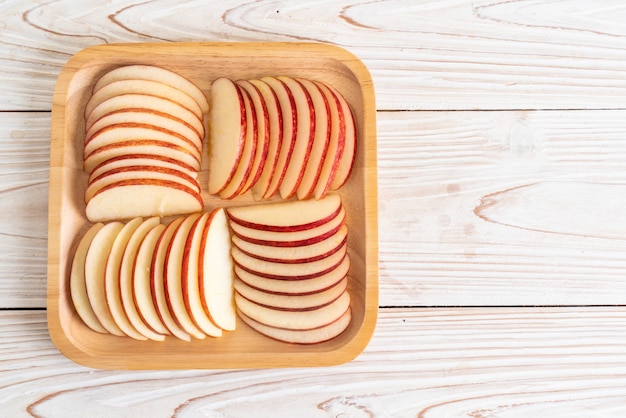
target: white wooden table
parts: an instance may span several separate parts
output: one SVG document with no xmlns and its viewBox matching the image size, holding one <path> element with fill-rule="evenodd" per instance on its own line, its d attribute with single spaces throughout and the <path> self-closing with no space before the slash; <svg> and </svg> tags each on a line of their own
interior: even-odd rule
<svg viewBox="0 0 626 418">
<path fill-rule="evenodd" d="M 319 2 L 241 1 L 17 1 L 0 2 L 0 417 L 369 417 L 626 417 L 626 211 L 626 4 L 621 1 L 572 0 Z M 316 41 L 336 44 L 356 54 L 370 69 L 376 88 L 379 162 L 380 308 L 378 326 L 369 347 L 353 362 L 328 368 L 250 370 L 129 372 L 98 371 L 78 366 L 59 353 L 50 340 L 46 320 L 46 251 L 50 109 L 55 80 L 66 59 L 86 46 L 116 42 L 225 41 Z"/>
</svg>

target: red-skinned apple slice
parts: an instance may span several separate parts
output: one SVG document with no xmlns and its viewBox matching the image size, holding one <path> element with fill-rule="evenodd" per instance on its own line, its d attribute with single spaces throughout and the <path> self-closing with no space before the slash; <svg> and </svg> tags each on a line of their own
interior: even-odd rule
<svg viewBox="0 0 626 418">
<path fill-rule="evenodd" d="M 85 126 L 87 131 L 97 121 L 106 116 L 113 114 L 122 112 L 126 113 L 131 112 L 145 112 L 167 117 L 173 117 L 187 123 L 204 138 L 205 130 L 203 122 L 196 114 L 177 103 L 171 100 L 143 94 L 126 94 L 115 96 L 102 102 L 96 107 L 92 111 L 86 118 Z"/>
<path fill-rule="evenodd" d="M 302 309 L 284 310 L 263 306 L 250 301 L 239 294 L 235 292 L 235 297 L 237 308 L 244 314 L 260 323 L 273 327 L 297 330 L 306 330 L 321 327 L 329 324 L 335 321 L 339 318 L 349 309 L 350 303 L 350 296 L 348 292 L 343 292 L 341 296 L 325 306 L 312 309 Z"/>
<path fill-rule="evenodd" d="M 344 97 L 332 86 L 328 86 L 336 95 L 340 101 L 342 110 L 345 117 L 346 131 L 346 136 L 343 154 L 330 188 L 330 190 L 337 190 L 344 185 L 349 177 L 356 158 L 357 140 L 357 133 L 354 118 L 350 107 Z"/>
<path fill-rule="evenodd" d="M 338 267 L 346 254 L 347 250 L 347 244 L 344 244 L 340 249 L 328 257 L 320 260 L 295 264 L 270 262 L 261 260 L 248 256 L 235 247 L 231 248 L 231 253 L 234 263 L 242 269 L 259 276 L 279 280 L 304 280 L 317 277 L 327 273 Z"/>
<path fill-rule="evenodd" d="M 209 131 L 209 179 L 208 190 L 210 194 L 218 194 L 229 184 L 236 171 L 242 156 L 247 129 L 246 114 L 243 95 L 239 88 L 230 79 L 220 78 L 212 82 L 210 96 Z"/>
<path fill-rule="evenodd" d="M 186 308 L 183 295 L 181 278 L 182 268 L 182 262 L 184 250 L 184 245 L 190 230 L 193 224 L 200 214 L 193 214 L 185 217 L 183 221 L 177 228 L 168 246 L 164 262 L 164 286 L 167 303 L 169 309 L 177 323 L 189 334 L 198 339 L 204 339 L 206 336 L 195 324 Z"/>
<path fill-rule="evenodd" d="M 200 169 L 200 162 L 195 154 L 184 147 L 179 146 L 166 141 L 147 140 L 133 140 L 112 144 L 96 149 L 90 154 L 85 156 L 84 163 L 84 169 L 88 174 L 97 166 L 105 161 L 125 155 L 140 154 L 153 155 L 160 157 L 172 158 L 192 167 L 197 171 Z"/>
<path fill-rule="evenodd" d="M 190 317 L 199 329 L 209 336 L 218 337 L 222 336 L 222 329 L 213 322 L 203 307 L 203 301 L 204 295 L 201 294 L 199 281 L 200 273 L 199 268 L 201 252 L 201 243 L 204 229 L 210 214 L 207 212 L 198 217 L 191 227 L 184 245 L 184 249 L 182 261 L 181 276 L 183 300 Z"/>
<path fill-rule="evenodd" d="M 233 245 L 240 249 L 246 255 L 266 261 L 295 264 L 308 261 L 316 261 L 328 257 L 341 248 L 347 239 L 347 226 L 343 225 L 336 233 L 326 239 L 316 243 L 308 245 L 287 247 L 281 247 L 270 245 L 261 245 L 248 242 L 235 235 L 232 236 Z"/>
<path fill-rule="evenodd" d="M 191 335 L 188 333 L 178 324 L 168 306 L 165 290 L 164 276 L 165 260 L 172 237 L 184 219 L 183 217 L 178 217 L 171 222 L 163 231 L 156 244 L 151 264 L 150 275 L 151 293 L 154 305 L 160 318 L 163 323 L 171 333 L 171 334 L 184 341 L 191 341 Z"/>
<path fill-rule="evenodd" d="M 209 111 L 208 102 L 202 91 L 192 82 L 183 76 L 175 72 L 160 67 L 147 65 L 129 65 L 127 66 L 119 67 L 108 72 L 101 77 L 96 83 L 93 90 L 96 91 L 106 85 L 116 81 L 138 79 L 154 81 L 169 85 L 184 92 L 195 100 L 205 114 Z"/>
<path fill-rule="evenodd" d="M 85 280 L 87 293 L 90 305 L 99 321 L 106 330 L 110 333 L 117 336 L 125 336 L 124 332 L 119 328 L 111 314 L 107 303 L 105 291 L 105 269 L 109 255 L 115 239 L 124 226 L 122 222 L 112 222 L 103 226 L 95 235 L 88 249 L 85 261 Z"/>
<path fill-rule="evenodd" d="M 278 280 L 270 278 L 262 277 L 246 271 L 237 266 L 234 267 L 235 276 L 249 286 L 265 292 L 286 295 L 306 295 L 321 292 L 335 285 L 347 275 L 350 267 L 350 260 L 347 254 L 336 268 L 325 274 L 314 278 L 302 280 Z"/>
<path fill-rule="evenodd" d="M 312 146 L 314 141 L 316 116 L 314 107 L 310 96 L 306 89 L 297 81 L 291 77 L 281 76 L 277 78 L 284 83 L 292 94 L 296 105 L 297 123 L 296 138 L 291 157 L 284 177 L 281 182 L 279 189 L 282 199 L 288 199 L 295 194 L 302 180 L 309 159 Z"/>
<path fill-rule="evenodd" d="M 326 223 L 335 217 L 340 211 L 342 207 L 340 195 L 329 195 L 325 199 L 319 200 L 293 201 L 261 204 L 250 206 L 235 207 L 228 209 L 228 215 L 230 220 L 238 224 L 249 228 L 280 232 L 291 232 L 311 229 Z"/>
<path fill-rule="evenodd" d="M 147 340 L 147 337 L 142 334 L 133 326 L 125 312 L 122 300 L 120 281 L 120 268 L 125 250 L 129 240 L 133 233 L 139 226 L 143 222 L 143 218 L 135 218 L 124 225 L 124 226 L 117 235 L 113 243 L 106 262 L 104 284 L 107 304 L 112 317 L 119 328 L 128 336 L 137 340 Z"/>
<path fill-rule="evenodd" d="M 153 179 L 137 179 L 135 180 L 122 180 L 108 185 L 98 190 L 87 204 L 86 209 L 87 218 L 92 222 L 96 222 L 117 219 L 128 219 L 140 216 L 165 216 L 198 212 L 203 209 L 203 199 L 197 192 L 178 183 Z"/>
<path fill-rule="evenodd" d="M 256 116 L 256 136 L 257 140 L 256 151 L 250 174 L 245 184 L 239 194 L 247 192 L 258 180 L 266 163 L 269 145 L 269 115 L 266 103 L 259 89 L 253 84 L 246 80 L 238 80 L 237 85 L 246 90 L 251 100 Z"/>
<path fill-rule="evenodd" d="M 297 189 L 297 195 L 298 199 L 302 200 L 310 198 L 314 193 L 316 184 L 318 180 L 323 166 L 323 162 L 328 150 L 330 139 L 331 122 L 329 105 L 327 99 L 318 86 L 311 81 L 300 78 L 296 80 L 306 89 L 310 96 L 314 107 L 315 120 L 314 129 L 314 137 L 306 167 L 299 185 Z"/>
<path fill-rule="evenodd" d="M 268 326 L 252 319 L 239 311 L 239 315 L 246 324 L 261 334 L 279 341 L 296 344 L 315 344 L 324 342 L 332 339 L 340 335 L 349 325 L 351 321 L 351 309 L 348 309 L 343 315 L 333 322 L 324 326 L 308 330 L 293 330 Z"/>
<path fill-rule="evenodd" d="M 219 194 L 222 199 L 232 199 L 242 193 L 248 179 L 252 173 L 253 166 L 257 149 L 257 124 L 256 111 L 253 106 L 251 98 L 247 91 L 237 86 L 243 96 L 247 127 L 244 142 L 244 147 L 236 170 L 228 184 Z"/>
<path fill-rule="evenodd" d="M 255 86 L 261 94 L 266 106 L 268 118 L 266 124 L 268 127 L 268 142 L 267 153 L 263 170 L 257 181 L 252 186 L 252 191 L 256 199 L 259 200 L 266 198 L 269 189 L 270 183 L 275 173 L 282 142 L 282 112 L 275 92 L 267 83 L 261 80 L 254 79 L 248 81 Z"/>
<path fill-rule="evenodd" d="M 81 239 L 74 254 L 70 275 L 70 293 L 73 304 L 78 315 L 89 328 L 99 333 L 107 333 L 107 331 L 102 325 L 95 314 L 88 298 L 85 280 L 85 264 L 87 252 L 94 237 L 97 233 L 104 225 L 103 223 L 96 223 L 87 230 Z"/>
<path fill-rule="evenodd" d="M 111 169 L 90 180 L 85 191 L 85 201 L 88 202 L 98 190 L 107 185 L 121 180 L 144 179 L 157 179 L 179 183 L 199 193 L 201 192 L 199 182 L 184 172 L 167 168 L 152 166 L 128 166 Z"/>
<path fill-rule="evenodd" d="M 198 172 L 194 168 L 174 159 L 161 156 L 142 154 L 125 154 L 105 161 L 94 168 L 90 174 L 88 180 L 88 184 L 92 182 L 97 177 L 106 172 L 125 167 L 138 166 L 143 166 L 160 167 L 180 171 L 197 180 Z"/>
<path fill-rule="evenodd" d="M 293 232 L 271 231 L 248 228 L 240 225 L 234 222 L 229 223 L 233 234 L 248 242 L 264 245 L 282 247 L 295 247 L 305 245 L 310 245 L 328 238 L 337 232 L 345 222 L 345 209 L 342 207 L 339 213 L 332 219 L 326 223 L 314 228 Z"/>
<path fill-rule="evenodd" d="M 274 77 L 265 77 L 260 80 L 264 82 L 274 91 L 279 104 L 282 118 L 282 134 L 280 148 L 272 179 L 264 196 L 264 198 L 268 199 L 278 192 L 286 173 L 291 160 L 296 141 L 298 126 L 298 118 L 295 100 L 290 90 L 284 82 Z"/>
<path fill-rule="evenodd" d="M 212 211 L 204 228 L 200 244 L 199 273 L 200 290 L 205 310 L 216 324 L 224 330 L 233 331 L 236 327 L 236 314 L 233 285 L 234 279 L 232 260 L 230 256 L 231 244 L 227 218 L 224 209 L 219 208 Z"/>
<path fill-rule="evenodd" d="M 325 305 L 331 302 L 340 296 L 347 289 L 348 278 L 346 276 L 334 285 L 318 292 L 305 295 L 288 295 L 266 292 L 247 285 L 246 283 L 239 279 L 236 279 L 234 285 L 236 291 L 245 298 L 258 304 L 279 309 L 285 309 L 289 310 L 300 309 L 308 309 Z"/>
<path fill-rule="evenodd" d="M 90 115 L 94 108 L 104 101 L 110 98 L 126 94 L 142 94 L 167 99 L 177 103 L 194 113 L 198 119 L 202 119 L 203 113 L 197 102 L 191 97 L 185 93 L 169 85 L 154 81 L 148 80 L 132 80 L 126 79 L 109 83 L 93 93 L 85 107 L 85 115 Z"/>
<path fill-rule="evenodd" d="M 320 82 L 315 82 L 327 99 L 329 106 L 329 112 L 331 123 L 329 147 L 324 158 L 322 168 L 317 182 L 315 186 L 314 195 L 315 199 L 322 199 L 329 191 L 336 174 L 343 155 L 346 138 L 346 125 L 345 116 L 341 104 L 337 95 L 324 84 Z"/>
<path fill-rule="evenodd" d="M 151 272 L 153 256 L 156 250 L 156 246 L 163 231 L 166 227 L 162 224 L 157 224 L 146 235 L 137 251 L 133 272 L 132 281 L 134 302 L 142 321 L 159 334 L 167 335 L 171 333 L 164 324 L 160 317 L 153 299 L 151 287 Z"/>
</svg>

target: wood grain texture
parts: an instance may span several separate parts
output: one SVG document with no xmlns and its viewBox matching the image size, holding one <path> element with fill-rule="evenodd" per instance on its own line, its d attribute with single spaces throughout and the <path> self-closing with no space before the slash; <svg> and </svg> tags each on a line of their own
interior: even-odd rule
<svg viewBox="0 0 626 418">
<path fill-rule="evenodd" d="M 0 5 L 3 27 L 0 36 L 0 67 L 5 76 L 0 83 L 4 98 L 0 110 L 50 110 L 52 93 L 57 76 L 67 59 L 81 49 L 95 44 L 121 42 L 218 41 L 316 41 L 339 45 L 358 55 L 372 71 L 379 109 L 395 110 L 624 108 L 626 96 L 626 36 L 622 23 L 626 18 L 626 5 L 617 1 L 610 2 L 525 0 L 468 2 L 464 0 L 406 2 L 395 0 L 356 2 L 337 1 L 311 2 L 248 1 L 208 2 L 197 0 L 181 3 L 174 1 L 75 2 L 63 0 L 42 3 L 29 0 L 5 2 Z"/>
<path fill-rule="evenodd" d="M 540 309 L 484 308 L 478 309 L 386 309 L 382 311 L 374 338 L 364 353 L 351 363 L 331 368 L 204 371 L 132 372 L 95 371 L 73 364 L 56 351 L 47 334 L 45 312 L 0 312 L 0 410 L 3 416 L 63 417 L 96 416 L 132 417 L 137 415 L 156 417 L 249 417 L 251 411 L 258 417 L 293 417 L 296 409 L 299 416 L 314 417 L 484 417 L 555 416 L 618 417 L 626 414 L 626 354 L 623 349 L 626 332 L 626 312 L 623 308 L 585 309 Z"/>
</svg>

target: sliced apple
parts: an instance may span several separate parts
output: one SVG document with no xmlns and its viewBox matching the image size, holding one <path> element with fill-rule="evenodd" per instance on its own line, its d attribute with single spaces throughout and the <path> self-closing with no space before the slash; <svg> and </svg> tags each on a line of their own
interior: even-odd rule
<svg viewBox="0 0 626 418">
<path fill-rule="evenodd" d="M 346 122 L 341 103 L 337 95 L 324 84 L 320 82 L 315 82 L 322 92 L 326 97 L 329 107 L 329 112 L 331 124 L 329 146 L 323 161 L 322 168 L 315 186 L 314 195 L 315 199 L 321 199 L 327 194 L 335 177 L 343 155 L 346 139 Z"/>
<path fill-rule="evenodd" d="M 314 130 L 313 134 L 314 136 L 312 145 L 310 149 L 310 154 L 300 183 L 297 189 L 297 197 L 301 200 L 307 199 L 313 196 L 315 191 L 315 187 L 320 175 L 330 142 L 331 122 L 329 104 L 326 97 L 318 86 L 314 83 L 306 79 L 298 78 L 297 80 L 308 92 L 313 104 L 315 117 Z"/>
<path fill-rule="evenodd" d="M 330 188 L 330 190 L 337 190 L 344 185 L 350 175 L 356 158 L 357 136 L 355 121 L 350 107 L 344 97 L 332 86 L 328 86 L 335 94 L 339 100 L 341 105 L 342 111 L 345 117 L 346 131 L 346 136 L 343 154 Z"/>
<path fill-rule="evenodd" d="M 138 248 L 132 275 L 132 290 L 134 301 L 138 314 L 145 323 L 156 332 L 163 335 L 169 335 L 170 332 L 161 319 L 157 310 L 157 306 L 154 302 L 151 288 L 152 262 L 153 256 L 162 233 L 166 226 L 159 223 L 148 232 Z"/>
<path fill-rule="evenodd" d="M 183 295 L 181 278 L 182 268 L 182 262 L 184 251 L 184 245 L 190 230 L 195 221 L 200 215 L 198 214 L 193 214 L 184 218 L 180 225 L 177 228 L 168 246 L 164 262 L 164 286 L 167 303 L 169 309 L 177 323 L 189 334 L 198 339 L 204 339 L 206 336 L 195 324 L 186 308 Z"/>
<path fill-rule="evenodd" d="M 114 319 L 108 306 L 105 291 L 105 270 L 110 251 L 117 236 L 124 226 L 122 222 L 112 222 L 103 226 L 96 234 L 93 238 L 89 247 L 85 260 L 85 279 L 86 289 L 90 305 L 102 326 L 111 334 L 119 336 L 125 336 L 124 332 L 119 328 Z"/>
<path fill-rule="evenodd" d="M 218 194 L 229 184 L 236 171 L 242 156 L 247 128 L 245 105 L 243 95 L 239 88 L 230 80 L 225 78 L 218 78 L 211 85 L 210 97 L 209 132 L 209 179 L 208 190 L 210 194 Z"/>
<path fill-rule="evenodd" d="M 94 312 L 89 300 L 85 280 L 85 265 L 87 253 L 93 239 L 98 232 L 105 225 L 102 223 L 95 223 L 85 233 L 81 239 L 75 251 L 70 272 L 70 294 L 73 304 L 78 315 L 87 326 L 94 331 L 101 333 L 107 333 L 107 331 L 102 325 Z"/>
<path fill-rule="evenodd" d="M 176 145 L 166 141 L 162 141 L 146 139 L 144 140 L 131 140 L 107 145 L 96 149 L 84 158 L 84 169 L 88 174 L 97 166 L 105 161 L 127 155 L 137 154 L 152 155 L 159 157 L 171 158 L 180 161 L 184 164 L 193 167 L 197 172 L 200 168 L 200 162 L 195 153 L 184 147 Z"/>
<path fill-rule="evenodd" d="M 260 323 L 273 327 L 295 330 L 307 330 L 325 326 L 339 319 L 350 307 L 350 296 L 348 292 L 343 292 L 340 296 L 332 302 L 322 307 L 318 307 L 310 309 L 302 309 L 284 310 L 260 305 L 250 301 L 239 294 L 235 292 L 235 298 L 238 309 L 244 314 Z"/>
<path fill-rule="evenodd" d="M 197 180 L 198 172 L 194 168 L 175 159 L 162 156 L 143 154 L 126 154 L 107 160 L 95 167 L 88 177 L 88 184 L 92 182 L 97 177 L 106 172 L 115 170 L 119 168 L 135 166 L 143 166 L 160 167 L 180 171 Z"/>
<path fill-rule="evenodd" d="M 245 227 L 263 230 L 281 232 L 291 232 L 311 229 L 326 223 L 338 215 L 342 207 L 340 195 L 331 195 L 321 200 L 294 201 L 262 204 L 250 206 L 243 206 L 228 209 L 228 215 L 230 220 Z"/>
<path fill-rule="evenodd" d="M 260 79 L 271 87 L 275 94 L 279 104 L 282 117 L 282 137 L 278 157 L 272 178 L 264 197 L 268 199 L 278 192 L 279 188 L 283 181 L 290 163 L 296 142 L 298 126 L 298 115 L 295 100 L 291 91 L 284 82 L 274 77 L 264 77 Z"/>
<path fill-rule="evenodd" d="M 260 245 L 246 241 L 235 235 L 231 237 L 233 245 L 238 248 L 247 255 L 261 260 L 282 263 L 288 263 L 295 264 L 308 261 L 316 261 L 327 257 L 338 251 L 346 243 L 347 237 L 347 226 L 343 225 L 336 233 L 325 239 L 316 243 L 300 246 L 284 247 L 280 247 L 272 245 Z"/>
<path fill-rule="evenodd" d="M 140 216 L 165 216 L 198 212 L 203 209 L 203 201 L 201 196 L 195 191 L 178 183 L 152 179 L 139 179 L 135 180 L 122 180 L 108 185 L 98 190 L 87 204 L 86 209 L 87 218 L 92 222 L 96 222 L 114 219 L 128 219 Z"/>
<path fill-rule="evenodd" d="M 279 341 L 296 344 L 316 344 L 330 340 L 338 336 L 348 328 L 352 318 L 351 309 L 347 309 L 345 313 L 341 315 L 338 319 L 324 326 L 308 330 L 295 330 L 273 327 L 266 325 L 254 320 L 241 312 L 238 314 L 246 324 L 261 334 Z"/>
<path fill-rule="evenodd" d="M 227 185 L 219 194 L 222 199 L 231 199 L 242 193 L 248 179 L 252 173 L 257 149 L 257 124 L 256 111 L 253 106 L 251 98 L 247 91 L 237 86 L 243 96 L 246 119 L 246 131 L 243 150 L 235 172 Z"/>
<path fill-rule="evenodd" d="M 267 110 L 267 118 L 266 125 L 268 128 L 268 139 L 267 152 L 263 169 L 258 179 L 252 186 L 252 192 L 257 200 L 264 199 L 268 197 L 267 195 L 271 181 L 275 173 L 282 142 L 282 112 L 275 92 L 266 82 L 256 79 L 248 81 L 256 87 L 261 94 Z"/>
<path fill-rule="evenodd" d="M 200 246 L 199 275 L 200 290 L 205 310 L 216 325 L 229 332 L 236 329 L 236 311 L 234 299 L 234 283 L 233 264 L 230 256 L 231 246 L 230 235 L 228 227 L 228 221 L 224 209 L 219 208 L 212 211 L 203 230 Z"/>
<path fill-rule="evenodd" d="M 105 269 L 104 285 L 107 304 L 112 317 L 119 328 L 128 336 L 137 340 L 147 340 L 147 338 L 134 327 L 125 312 L 122 300 L 121 292 L 120 273 L 120 268 L 123 256 L 129 240 L 133 233 L 143 222 L 143 218 L 135 218 L 124 225 L 124 226 L 117 235 L 110 250 Z"/>
<path fill-rule="evenodd" d="M 326 223 L 313 228 L 300 230 L 292 232 L 272 231 L 250 228 L 242 226 L 233 221 L 230 224 L 233 234 L 248 242 L 264 245 L 282 247 L 295 247 L 305 245 L 310 245 L 328 238 L 337 232 L 341 228 L 345 221 L 345 210 L 342 205 L 339 213 L 333 218 Z"/>
<path fill-rule="evenodd" d="M 184 245 L 180 278 L 184 303 L 189 315 L 199 329 L 209 336 L 218 337 L 222 336 L 222 329 L 213 322 L 207 312 L 204 308 L 203 303 L 204 296 L 201 292 L 200 280 L 199 279 L 201 274 L 199 269 L 201 252 L 201 246 L 202 238 L 210 213 L 207 212 L 198 217 L 192 225 Z"/>
<path fill-rule="evenodd" d="M 183 217 L 178 217 L 165 227 L 156 244 L 151 264 L 150 275 L 151 292 L 153 303 L 162 322 L 173 335 L 182 340 L 187 341 L 191 341 L 191 335 L 184 330 L 177 322 L 169 308 L 165 291 L 164 271 L 165 269 L 165 260 L 172 237 L 184 219 Z"/>
<path fill-rule="evenodd" d="M 285 84 L 294 98 L 296 109 L 297 121 L 296 138 L 291 157 L 286 171 L 279 188 L 280 194 L 283 199 L 288 199 L 295 194 L 303 178 L 310 155 L 315 135 L 315 127 L 316 119 L 314 106 L 311 98 L 307 90 L 297 81 L 291 77 L 281 76 L 277 78 Z"/>
<path fill-rule="evenodd" d="M 192 82 L 183 76 L 177 73 L 161 67 L 146 65 L 130 65 L 119 67 L 112 70 L 103 75 L 96 83 L 94 87 L 94 92 L 106 85 L 117 81 L 133 79 L 149 80 L 158 82 L 169 85 L 184 92 L 195 100 L 201 108 L 203 113 L 207 113 L 209 109 L 206 97 L 200 88 Z"/>
</svg>

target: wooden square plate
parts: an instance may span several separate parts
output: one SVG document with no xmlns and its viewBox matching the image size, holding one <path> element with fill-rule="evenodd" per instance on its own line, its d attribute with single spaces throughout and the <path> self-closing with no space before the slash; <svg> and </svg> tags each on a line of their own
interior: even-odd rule
<svg viewBox="0 0 626 418">
<path fill-rule="evenodd" d="M 374 332 L 378 308 L 378 269 L 376 115 L 374 89 L 368 70 L 355 56 L 337 46 L 309 43 L 150 43 L 106 45 L 91 47 L 81 51 L 71 58 L 60 73 L 54 94 L 52 112 L 49 206 L 48 265 L 48 321 L 51 337 L 61 352 L 77 363 L 100 369 L 203 369 L 326 366 L 349 362 L 364 350 Z M 74 310 L 69 293 L 68 276 L 74 251 L 81 236 L 90 225 L 85 215 L 84 192 L 88 175 L 82 169 L 84 134 L 84 108 L 96 79 L 115 67 L 130 64 L 156 65 L 179 73 L 192 81 L 207 93 L 213 80 L 219 77 L 235 79 L 283 75 L 312 78 L 329 84 L 340 90 L 351 106 L 356 120 L 358 143 L 356 160 L 350 179 L 339 191 L 347 211 L 351 264 L 349 287 L 353 316 L 350 328 L 334 339 L 320 344 L 306 345 L 282 343 L 256 333 L 239 319 L 236 331 L 226 332 L 223 337 L 187 342 L 168 337 L 164 342 L 147 342 L 96 333 L 85 326 Z M 245 195 L 228 202 L 206 192 L 208 173 L 205 157 L 200 175 L 205 210 L 253 203 L 252 198 Z"/>
</svg>

